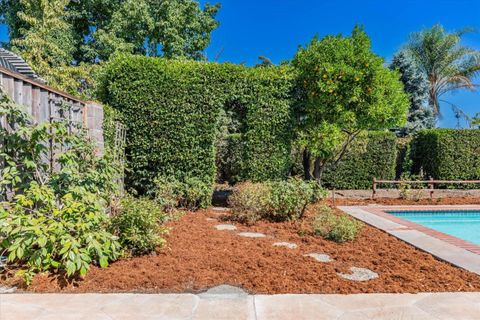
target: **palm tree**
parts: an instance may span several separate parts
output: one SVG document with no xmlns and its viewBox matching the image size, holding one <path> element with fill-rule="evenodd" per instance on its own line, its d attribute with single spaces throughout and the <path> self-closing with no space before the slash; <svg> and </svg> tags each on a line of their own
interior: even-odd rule
<svg viewBox="0 0 480 320">
<path fill-rule="evenodd" d="M 442 95 L 448 92 L 459 89 L 466 89 L 475 90 L 478 85 L 474 84 L 473 80 L 480 71 L 480 51 L 461 45 L 461 39 L 466 34 L 474 31 L 470 29 L 466 29 L 450 33 L 445 31 L 443 27 L 437 24 L 430 29 L 426 29 L 416 33 L 411 34 L 409 41 L 406 46 L 406 50 L 416 62 L 418 66 L 428 79 L 429 85 L 428 100 L 429 106 L 437 117 L 440 113 L 440 102 L 445 102 L 451 105 L 455 108 L 450 102 L 439 99 Z"/>
</svg>

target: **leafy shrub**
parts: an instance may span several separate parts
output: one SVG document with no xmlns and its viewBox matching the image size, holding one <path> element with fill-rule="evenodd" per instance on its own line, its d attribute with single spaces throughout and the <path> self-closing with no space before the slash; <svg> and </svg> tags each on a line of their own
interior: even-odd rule
<svg viewBox="0 0 480 320">
<path fill-rule="evenodd" d="M 0 246 L 8 255 L 8 262 L 27 267 L 21 270 L 28 285 L 36 272 L 56 270 L 66 271 L 67 276 L 71 276 L 78 272 L 82 276 L 86 274 L 91 263 L 95 263 L 102 267 L 108 267 L 108 262 L 114 260 L 120 255 L 120 247 L 115 236 L 106 231 L 109 221 L 102 204 L 98 202 L 97 196 L 80 187 L 74 188 L 59 198 L 51 187 L 31 182 L 24 194 L 17 195 L 14 200 L 4 207 L 0 207 Z"/>
<path fill-rule="evenodd" d="M 118 235 L 120 244 L 133 254 L 141 254 L 150 252 L 159 246 L 163 245 L 166 241 L 161 237 L 167 230 L 162 225 L 166 218 L 165 214 L 157 203 L 147 198 L 136 198 L 127 194 L 121 201 L 121 205 L 119 211 L 112 219 L 112 224 L 111 229 L 114 234 Z"/>
<path fill-rule="evenodd" d="M 313 223 L 313 227 L 315 234 L 327 239 L 337 242 L 353 241 L 361 229 L 361 223 L 349 217 L 344 214 L 340 215 L 335 214 L 331 208 L 327 206 L 322 206 L 318 208 L 317 215 Z"/>
<path fill-rule="evenodd" d="M 396 160 L 397 154 L 396 137 L 394 133 L 390 132 L 377 132 L 373 131 L 364 134 L 356 138 L 346 153 L 344 157 L 335 168 L 327 168 L 323 176 L 323 183 L 325 187 L 340 189 L 366 189 L 371 188 L 373 178 L 391 180 L 395 179 L 396 171 Z"/>
<path fill-rule="evenodd" d="M 8 252 L 8 262 L 19 267 L 28 284 L 36 272 L 55 270 L 65 271 L 68 277 L 77 274 L 84 275 L 92 262 L 104 267 L 119 256 L 120 247 L 115 237 L 107 231 L 109 220 L 106 214 L 106 207 L 111 198 L 118 190 L 114 180 L 116 170 L 105 157 L 96 157 L 94 146 L 80 129 L 76 132 L 71 132 L 63 122 L 46 123 L 39 125 L 32 124 L 27 116 L 20 108 L 4 97 L 0 106 L 0 116 L 4 116 L 14 126 L 15 130 L 9 131 L 0 127 L 0 139 L 3 143 L 0 157 L 5 161 L 5 165 L 0 171 L 0 194 L 6 197 L 0 205 L 0 252 Z M 58 166 L 51 167 L 48 160 L 51 152 L 56 155 Z M 48 148 L 45 142 L 50 140 L 52 147 Z"/>
<path fill-rule="evenodd" d="M 248 182 L 240 184 L 229 198 L 229 203 L 231 206 L 234 217 L 240 220 L 252 223 L 260 219 L 267 219 L 279 221 L 290 220 L 294 220 L 302 217 L 305 209 L 308 204 L 316 202 L 325 196 L 324 190 L 319 187 L 315 182 L 308 182 L 296 179 L 290 179 L 286 181 L 276 181 L 261 183 L 254 183 Z"/>
<path fill-rule="evenodd" d="M 129 169 L 126 181 L 127 187 L 135 189 L 141 194 L 154 188 L 154 179 L 158 176 L 173 176 L 182 181 L 189 177 L 195 177 L 206 183 L 213 183 L 216 175 L 215 162 L 215 142 L 218 137 L 219 120 L 222 108 L 230 106 L 243 122 L 237 131 L 228 133 L 238 133 L 242 148 L 240 161 L 232 167 L 242 166 L 241 180 L 261 180 L 286 178 L 290 167 L 290 150 L 293 119 L 289 95 L 293 82 L 291 69 L 287 67 L 253 68 L 230 64 L 222 64 L 192 61 L 177 61 L 155 58 L 121 55 L 105 64 L 99 83 L 99 96 L 103 103 L 108 104 L 120 112 L 128 128 L 126 153 Z"/>
<path fill-rule="evenodd" d="M 237 184 L 231 196 L 229 197 L 228 202 L 232 210 L 232 214 L 238 221 L 249 223 L 253 223 L 265 216 L 269 211 L 269 198 L 271 191 L 271 187 L 266 183 L 257 183 L 245 182 L 243 183 Z"/>
<path fill-rule="evenodd" d="M 276 219 L 281 220 L 294 220 L 302 217 L 307 205 L 318 201 L 326 196 L 323 189 L 321 189 L 315 181 L 304 181 L 297 179 L 290 179 L 286 181 L 278 181 L 270 182 L 270 186 L 269 205 L 270 215 Z"/>
<path fill-rule="evenodd" d="M 190 210 L 194 210 L 208 207 L 211 203 L 211 201 L 213 186 L 204 182 L 197 178 L 193 177 L 187 177 L 183 182 L 173 177 L 164 177 L 160 176 L 155 179 L 155 184 L 154 195 L 157 202 L 164 210 L 171 211 L 176 208 L 182 208 Z"/>
<path fill-rule="evenodd" d="M 412 142 L 413 173 L 420 174 L 425 178 L 432 177 L 439 180 L 473 180 L 480 179 L 480 130 L 464 129 L 465 130 L 447 129 L 429 129 L 419 131 Z M 467 187 L 472 189 L 472 184 Z"/>
</svg>

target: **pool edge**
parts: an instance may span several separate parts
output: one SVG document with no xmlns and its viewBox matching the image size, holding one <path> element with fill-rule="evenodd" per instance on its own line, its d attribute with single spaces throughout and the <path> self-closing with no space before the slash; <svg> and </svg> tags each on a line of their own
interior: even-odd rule
<svg viewBox="0 0 480 320">
<path fill-rule="evenodd" d="M 384 212 L 387 210 L 415 211 L 424 210 L 452 210 L 456 209 L 473 210 L 480 210 L 480 205 L 430 206 L 383 206 L 376 205 L 372 206 L 338 206 L 339 209 L 356 218 L 370 225 L 386 232 L 440 259 L 459 267 L 480 275 L 480 246 L 458 238 L 426 227 L 390 214 Z"/>
</svg>

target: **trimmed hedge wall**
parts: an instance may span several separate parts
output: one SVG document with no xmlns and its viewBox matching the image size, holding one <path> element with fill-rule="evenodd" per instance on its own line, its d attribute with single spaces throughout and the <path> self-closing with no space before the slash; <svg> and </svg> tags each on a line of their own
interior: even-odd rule
<svg viewBox="0 0 480 320">
<path fill-rule="evenodd" d="M 104 65 L 99 81 L 99 98 L 121 112 L 128 129 L 126 151 L 129 170 L 126 181 L 127 188 L 133 188 L 142 193 L 152 190 L 154 178 L 158 175 L 173 176 L 181 180 L 191 177 L 196 177 L 209 184 L 213 184 L 216 175 L 215 160 L 215 142 L 220 111 L 225 105 L 234 105 L 243 122 L 240 134 L 242 141 L 242 179 L 261 180 L 286 178 L 290 167 L 290 148 L 293 117 L 291 113 L 289 95 L 293 82 L 289 67 L 251 68 L 237 65 L 190 61 L 177 61 L 121 54 Z"/>
<path fill-rule="evenodd" d="M 373 176 L 379 179 L 395 179 L 396 171 L 396 162 L 397 154 L 396 137 L 394 133 L 390 132 L 370 132 L 358 137 L 352 144 L 342 160 L 335 169 L 327 169 L 324 175 L 324 185 L 329 188 L 344 189 L 371 189 Z"/>
<path fill-rule="evenodd" d="M 456 130 L 458 129 L 430 129 L 419 131 L 412 143 L 413 173 L 418 174 L 422 171 L 425 178 L 430 176 L 435 179 L 446 180 L 475 180 L 480 179 L 480 130 L 472 129 Z"/>
</svg>

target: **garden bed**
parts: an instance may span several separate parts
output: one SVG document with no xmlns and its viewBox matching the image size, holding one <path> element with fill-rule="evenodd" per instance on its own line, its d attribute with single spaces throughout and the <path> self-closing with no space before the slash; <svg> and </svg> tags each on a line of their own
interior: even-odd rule
<svg viewBox="0 0 480 320">
<path fill-rule="evenodd" d="M 365 225 L 356 241 L 340 244 L 311 235 L 307 221 L 275 223 L 259 221 L 253 226 L 237 224 L 237 231 L 216 230 L 215 226 L 223 222 L 214 209 L 187 214 L 180 219 L 170 223 L 171 231 L 167 239 L 167 246 L 151 255 L 121 260 L 104 269 L 93 267 L 84 279 L 68 282 L 57 276 L 37 275 L 27 291 L 39 292 L 199 292 L 220 284 L 228 284 L 242 287 L 251 293 L 273 294 L 284 293 L 344 293 L 403 292 L 480 291 L 480 276 L 449 265 L 375 228 Z M 350 267 L 367 268 L 379 274 L 377 279 L 361 282 L 343 279 L 336 273 L 349 273 Z M 303 255 L 312 252 L 329 254 L 333 261 L 323 264 Z M 262 232 L 268 236 L 264 238 L 246 238 L 236 235 L 240 231 Z M 299 245 L 296 249 L 272 246 L 277 241 L 286 241 Z M 6 280 L 4 274 L 3 285 L 20 285 L 19 281 L 12 278 Z"/>
</svg>

